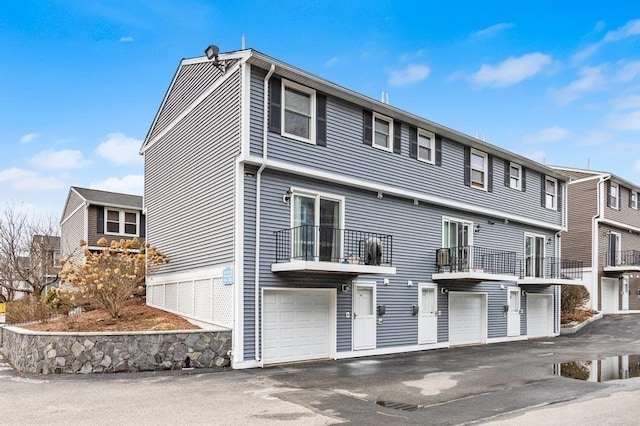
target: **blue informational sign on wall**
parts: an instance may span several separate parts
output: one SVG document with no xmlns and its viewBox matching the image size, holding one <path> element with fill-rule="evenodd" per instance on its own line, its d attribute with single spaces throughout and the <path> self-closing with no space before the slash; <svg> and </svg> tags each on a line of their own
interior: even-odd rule
<svg viewBox="0 0 640 426">
<path fill-rule="evenodd" d="M 223 285 L 232 285 L 234 282 L 234 272 L 232 267 L 225 267 L 222 272 L 222 277 Z"/>
</svg>

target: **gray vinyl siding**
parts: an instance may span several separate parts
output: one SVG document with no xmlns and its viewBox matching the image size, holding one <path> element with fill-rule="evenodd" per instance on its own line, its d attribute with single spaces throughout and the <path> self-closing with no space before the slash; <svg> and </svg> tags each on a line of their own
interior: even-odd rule
<svg viewBox="0 0 640 426">
<path fill-rule="evenodd" d="M 209 62 L 199 63 L 186 65 L 182 65 L 179 69 L 172 85 L 157 116 L 153 127 L 150 131 L 147 139 L 151 140 L 161 132 L 201 95 L 204 91 L 214 83 L 223 73 Z M 229 67 L 233 64 L 229 62 Z"/>
<path fill-rule="evenodd" d="M 568 185 L 568 231 L 562 233 L 562 257 L 569 259 L 583 261 L 584 267 L 591 267 L 592 239 L 592 219 L 597 213 L 598 204 L 597 201 L 597 179 Z"/>
<path fill-rule="evenodd" d="M 140 236 L 136 237 L 127 235 L 120 235 L 108 234 L 98 232 L 98 210 L 104 210 L 105 206 L 95 205 L 90 205 L 87 214 L 87 231 L 88 240 L 87 242 L 89 246 L 96 246 L 98 241 L 99 240 L 104 237 L 109 241 L 116 240 L 138 238 L 141 243 L 145 243 L 145 238 Z M 144 215 L 142 215 L 141 211 L 138 211 L 141 220 L 145 220 Z M 112 210 L 123 210 L 121 207 L 113 207 Z M 129 211 L 137 211 L 134 209 L 123 209 Z M 140 231 L 140 225 L 138 222 L 138 235 Z"/>
<path fill-rule="evenodd" d="M 240 153 L 240 71 L 235 71 L 226 81 L 165 135 L 145 152 L 145 203 L 147 210 L 147 240 L 168 255 L 170 262 L 161 272 L 184 271 L 189 269 L 234 263 L 234 249 L 235 158 Z"/>
<path fill-rule="evenodd" d="M 327 97 L 327 147 L 300 142 L 269 131 L 269 158 L 319 170 L 337 173 L 352 178 L 366 179 L 374 182 L 463 202 L 512 214 L 533 218 L 555 224 L 561 224 L 561 212 L 547 209 L 541 206 L 541 174 L 527 168 L 526 192 L 510 189 L 504 185 L 504 159 L 493 157 L 493 193 L 464 186 L 464 145 L 448 139 L 442 140 L 442 167 L 428 164 L 409 157 L 409 128 L 406 124 L 402 126 L 402 154 L 383 151 L 363 143 L 363 111 L 361 107 L 334 97 Z M 251 116 L 251 155 L 262 155 L 262 116 L 264 71 L 252 67 L 251 94 Z"/>
<path fill-rule="evenodd" d="M 630 189 L 620 182 L 619 187 L 619 209 L 608 207 L 605 199 L 604 217 L 607 219 L 626 224 L 637 228 L 640 227 L 640 210 L 629 207 L 629 200 L 631 196 L 631 190 L 635 191 L 636 189 Z"/>
<path fill-rule="evenodd" d="M 386 312 L 377 328 L 377 348 L 417 344 L 417 317 L 412 315 L 411 308 L 418 301 L 418 283 L 429 283 L 435 270 L 436 250 L 442 246 L 442 216 L 480 223 L 480 232 L 472 237 L 475 246 L 514 251 L 519 259 L 524 256 L 524 233 L 529 232 L 554 237 L 552 231 L 497 220 L 487 217 L 424 204 L 415 206 L 412 201 L 388 196 L 378 200 L 375 193 L 327 183 L 298 176 L 272 172 L 267 169 L 262 175 L 260 284 L 264 289 L 272 286 L 285 287 L 329 287 L 339 289 L 341 284 L 350 283 L 354 280 L 376 280 L 377 305 L 386 305 Z M 363 276 L 356 277 L 306 273 L 291 274 L 272 274 L 270 268 L 275 259 L 275 231 L 290 227 L 290 207 L 282 202 L 282 195 L 292 186 L 345 197 L 345 228 L 393 235 L 393 264 L 397 269 L 397 274 L 389 276 Z M 500 283 L 458 284 L 449 283 L 443 286 L 453 290 L 485 292 L 489 294 L 489 337 L 506 337 L 506 321 L 501 307 L 506 304 L 507 290 L 500 288 Z M 338 291 L 337 314 L 337 351 L 351 351 L 351 319 L 347 319 L 345 313 L 351 311 L 351 291 L 344 293 Z M 441 312 L 438 321 L 438 342 L 448 342 L 448 317 L 447 296 L 438 292 L 438 308 Z M 249 205 L 254 203 L 251 193 L 255 191 L 255 177 L 245 176 L 245 217 L 250 215 Z M 253 296 L 245 295 L 245 330 L 253 326 Z M 255 252 L 245 250 L 245 271 L 253 267 Z M 253 356 L 252 343 L 245 337 L 245 357 Z M 252 233 L 245 227 L 245 247 L 253 241 Z M 253 289 L 253 278 L 249 281 L 245 275 L 245 290 Z M 547 246 L 547 256 L 553 256 L 554 243 Z M 389 285 L 383 285 L 383 278 L 389 278 Z M 408 280 L 413 282 L 412 286 L 407 285 Z M 504 283 L 505 287 L 516 283 Z"/>
<path fill-rule="evenodd" d="M 67 202 L 62 216 L 62 220 L 64 220 L 79 206 L 85 202 L 75 191 L 70 190 Z"/>
<path fill-rule="evenodd" d="M 64 260 L 73 253 L 73 257 L 77 262 L 83 259 L 81 251 L 75 249 L 80 246 L 80 241 L 84 239 L 84 214 L 85 210 L 84 208 L 80 208 L 67 219 L 61 227 L 61 256 Z"/>
<path fill-rule="evenodd" d="M 255 261 L 256 236 L 255 229 L 256 207 L 255 203 L 256 197 L 256 178 L 249 175 L 245 175 L 244 180 L 244 219 L 243 223 L 244 235 L 243 295 L 244 317 L 244 331 L 243 335 L 244 349 L 244 360 L 251 359 L 255 356 Z M 255 169 L 245 169 L 245 173 L 255 173 Z"/>
</svg>

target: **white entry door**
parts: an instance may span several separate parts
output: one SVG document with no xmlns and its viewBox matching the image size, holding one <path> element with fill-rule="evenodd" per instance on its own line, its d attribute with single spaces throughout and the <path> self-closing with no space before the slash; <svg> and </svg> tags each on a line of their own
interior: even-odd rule
<svg viewBox="0 0 640 426">
<path fill-rule="evenodd" d="M 601 308 L 602 312 L 606 314 L 610 314 L 615 313 L 619 311 L 618 295 L 619 283 L 618 279 L 614 278 L 601 278 Z"/>
<path fill-rule="evenodd" d="M 437 297 L 436 286 L 432 285 L 420 285 L 419 288 L 418 313 L 418 344 L 437 343 Z"/>
<path fill-rule="evenodd" d="M 518 336 L 521 334 L 520 321 L 521 320 L 520 315 L 521 305 L 520 292 L 519 288 L 509 288 L 508 293 L 508 300 L 507 323 L 507 336 Z"/>
<path fill-rule="evenodd" d="M 527 335 L 529 338 L 553 336 L 553 299 L 552 295 L 540 294 L 533 294 L 529 293 L 527 296 Z"/>
<path fill-rule="evenodd" d="M 623 276 L 623 277 L 620 281 L 621 304 L 621 310 L 629 310 L 629 279 L 627 276 Z"/>
<path fill-rule="evenodd" d="M 371 283 L 354 283 L 353 300 L 353 350 L 374 349 L 376 346 L 376 313 L 375 284 Z"/>
</svg>

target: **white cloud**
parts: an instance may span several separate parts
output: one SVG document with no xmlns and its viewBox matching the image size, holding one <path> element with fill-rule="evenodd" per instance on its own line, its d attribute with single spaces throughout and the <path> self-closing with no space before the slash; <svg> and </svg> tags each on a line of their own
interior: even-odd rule
<svg viewBox="0 0 640 426">
<path fill-rule="evenodd" d="M 601 32 L 606 27 L 606 23 L 603 21 L 598 21 L 594 26 L 593 31 L 596 32 Z"/>
<path fill-rule="evenodd" d="M 629 82 L 633 80 L 636 76 L 640 75 L 640 61 L 634 61 L 624 65 L 622 68 L 617 71 L 615 78 L 617 81 L 624 82 Z"/>
<path fill-rule="evenodd" d="M 579 73 L 580 77 L 565 87 L 557 91 L 554 96 L 557 103 L 561 105 L 566 105 L 581 97 L 586 93 L 600 90 L 605 84 L 605 80 L 602 74 L 603 66 L 591 67 L 587 66 L 580 69 Z"/>
<path fill-rule="evenodd" d="M 133 37 L 129 36 L 124 36 L 119 39 L 119 42 L 132 42 L 134 41 Z"/>
<path fill-rule="evenodd" d="M 24 135 L 23 135 L 20 140 L 20 143 L 27 144 L 33 141 L 39 137 L 40 137 L 40 134 L 36 133 L 28 133 Z"/>
<path fill-rule="evenodd" d="M 391 71 L 388 83 L 393 86 L 403 86 L 413 84 L 421 81 L 427 78 L 430 73 L 430 68 L 425 65 L 409 65 L 403 69 Z"/>
<path fill-rule="evenodd" d="M 607 44 L 625 39 L 633 36 L 640 35 L 640 19 L 628 21 L 625 25 L 614 30 L 607 32 L 601 40 L 597 42 L 587 46 L 574 55 L 574 60 L 581 61 L 592 55 L 603 46 Z"/>
<path fill-rule="evenodd" d="M 324 63 L 324 66 L 330 68 L 328 67 L 332 67 L 338 63 L 340 59 L 336 56 L 335 56 L 331 58 Z"/>
<path fill-rule="evenodd" d="M 61 181 L 54 177 L 43 176 L 36 172 L 13 167 L 8 169 L 0 170 L 0 183 L 9 185 L 13 189 L 21 191 L 46 191 L 64 188 L 66 185 Z"/>
<path fill-rule="evenodd" d="M 526 154 L 525 153 L 525 157 L 543 164 L 547 164 L 547 156 L 545 152 L 546 151 L 539 150 L 535 150 L 537 151 L 530 152 Z"/>
<path fill-rule="evenodd" d="M 629 131 L 640 131 L 640 108 L 635 110 L 627 113 L 621 114 L 613 114 L 608 117 L 608 122 L 611 127 L 616 130 Z"/>
<path fill-rule="evenodd" d="M 566 139 L 569 135 L 569 131 L 564 128 L 556 126 L 546 128 L 542 129 L 530 135 L 527 135 L 522 138 L 522 142 L 527 143 L 555 142 Z"/>
<path fill-rule="evenodd" d="M 100 182 L 95 182 L 90 184 L 90 188 L 94 189 L 138 195 L 142 195 L 144 190 L 144 179 L 143 175 L 127 175 L 123 177 L 110 177 Z"/>
<path fill-rule="evenodd" d="M 97 154 L 115 164 L 122 165 L 137 165 L 143 163 L 143 158 L 139 154 L 139 150 L 142 144 L 142 141 L 134 138 L 128 137 L 122 133 L 109 133 L 106 137 L 100 144 L 96 150 Z"/>
<path fill-rule="evenodd" d="M 78 168 L 86 166 L 89 163 L 83 159 L 83 155 L 81 151 L 77 150 L 62 149 L 62 150 L 47 149 L 39 152 L 32 157 L 29 161 L 33 166 L 46 169 L 69 169 Z"/>
<path fill-rule="evenodd" d="M 551 64 L 552 60 L 551 56 L 538 52 L 534 52 L 518 57 L 510 57 L 496 65 L 483 64 L 477 72 L 468 77 L 471 82 L 478 86 L 497 87 L 505 87 L 515 84 L 532 77 L 538 73 L 546 66 Z"/>
<path fill-rule="evenodd" d="M 474 36 L 479 37 L 490 37 L 494 36 L 500 32 L 507 29 L 513 28 L 516 25 L 512 23 L 498 23 L 485 28 L 474 33 Z"/>
<path fill-rule="evenodd" d="M 577 140 L 577 143 L 582 146 L 591 146 L 600 145 L 608 142 L 612 140 L 612 134 L 604 131 L 597 130 L 595 131 L 591 131 L 585 134 Z"/>
<path fill-rule="evenodd" d="M 614 108 L 619 110 L 630 109 L 640 109 L 640 95 L 631 95 L 631 96 L 616 98 L 610 101 L 613 107 Z"/>
</svg>

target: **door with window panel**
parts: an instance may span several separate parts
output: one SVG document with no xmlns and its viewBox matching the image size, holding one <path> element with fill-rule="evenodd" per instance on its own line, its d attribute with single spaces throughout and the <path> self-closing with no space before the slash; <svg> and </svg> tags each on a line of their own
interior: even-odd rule
<svg viewBox="0 0 640 426">
<path fill-rule="evenodd" d="M 525 277 L 535 277 L 542 278 L 544 275 L 544 237 L 528 235 L 525 238 Z"/>
<path fill-rule="evenodd" d="M 341 256 L 342 231 L 340 227 L 341 223 L 341 210 L 339 201 L 316 196 L 295 195 L 293 198 L 294 202 L 293 213 L 292 258 L 304 260 L 316 260 L 330 262 L 338 262 Z"/>
<path fill-rule="evenodd" d="M 443 226 L 443 230 L 444 248 L 449 249 L 452 272 L 461 271 L 467 271 L 472 267 L 471 262 L 471 239 L 470 230 L 471 224 L 449 220 L 445 220 Z"/>
</svg>

